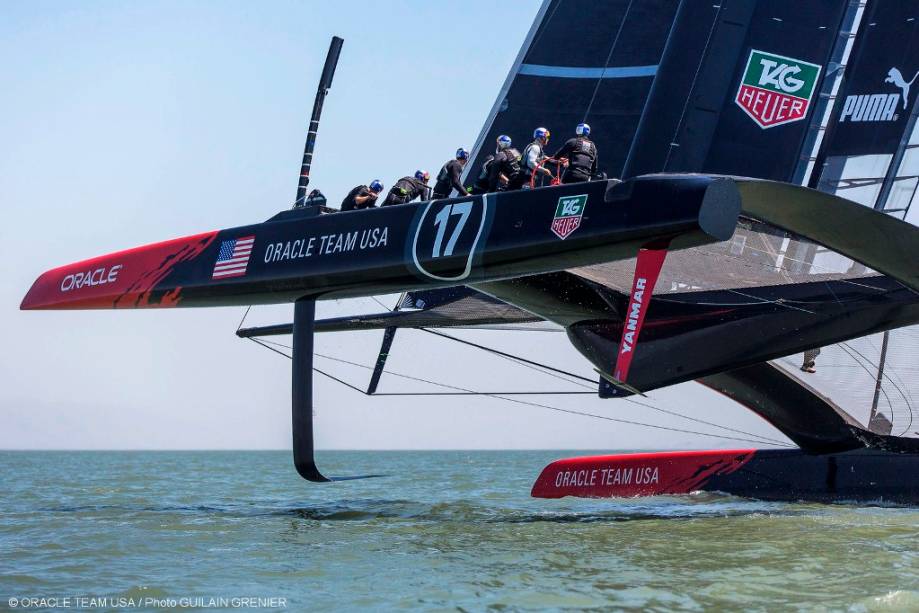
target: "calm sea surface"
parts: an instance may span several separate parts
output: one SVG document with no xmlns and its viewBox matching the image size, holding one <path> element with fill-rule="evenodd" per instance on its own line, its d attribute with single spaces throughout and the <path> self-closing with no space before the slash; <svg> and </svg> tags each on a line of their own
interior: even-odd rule
<svg viewBox="0 0 919 613">
<path fill-rule="evenodd" d="M 386 472 L 387 478 L 321 485 L 299 481 L 287 452 L 0 452 L 0 610 L 9 606 L 10 598 L 106 597 L 141 602 L 146 598 L 204 603 L 220 598 L 276 598 L 291 610 L 423 609 L 428 610 L 536 609 L 751 610 L 919 610 L 919 510 L 891 507 L 765 503 L 715 495 L 627 500 L 529 499 L 530 484 L 548 460 L 580 453 L 537 452 L 326 452 L 320 464 L 330 475 Z"/>
</svg>

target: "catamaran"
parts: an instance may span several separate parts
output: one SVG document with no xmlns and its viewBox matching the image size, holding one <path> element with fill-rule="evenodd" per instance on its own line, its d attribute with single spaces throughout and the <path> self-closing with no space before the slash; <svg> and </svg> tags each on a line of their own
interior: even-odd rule
<svg viewBox="0 0 919 613">
<path fill-rule="evenodd" d="M 260 223 L 169 240 L 56 268 L 40 275 L 21 303 L 23 309 L 135 309 L 294 303 L 293 322 L 237 330 L 244 339 L 291 335 L 293 448 L 296 470 L 309 481 L 330 481 L 314 463 L 312 410 L 314 333 L 346 330 L 386 330 L 367 394 L 375 393 L 397 330 L 500 326 L 524 330 L 535 325 L 558 328 L 595 369 L 598 396 L 622 399 L 695 380 L 758 414 L 797 445 L 797 449 L 733 449 L 625 454 L 561 459 L 544 468 L 532 488 L 533 497 L 675 495 L 706 489 L 765 499 L 919 502 L 919 420 L 914 420 L 919 382 L 919 230 L 908 221 L 919 178 L 918 90 L 909 91 L 919 72 L 919 7 L 917 3 L 837 0 L 702 3 L 670 0 L 580 3 L 545 0 L 477 139 L 468 169 L 478 169 L 499 133 L 521 138 L 536 127 L 590 123 L 600 152 L 599 174 L 592 181 L 331 214 L 305 197 L 320 111 L 331 84 L 342 41 L 334 38 L 317 95 L 298 185 L 297 206 Z M 315 301 L 402 293 L 393 311 L 316 320 Z M 816 373 L 800 367 L 819 350 Z M 554 372 L 577 377 L 564 369 L 533 363 Z"/>
</svg>

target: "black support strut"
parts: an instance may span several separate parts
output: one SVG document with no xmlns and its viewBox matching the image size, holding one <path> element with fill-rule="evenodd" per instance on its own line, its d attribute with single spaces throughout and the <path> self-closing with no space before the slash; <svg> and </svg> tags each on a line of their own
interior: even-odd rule
<svg viewBox="0 0 919 613">
<path fill-rule="evenodd" d="M 327 477 L 321 473 L 316 465 L 314 451 L 313 402 L 313 366 L 314 344 L 315 300 L 310 297 L 297 300 L 294 306 L 292 356 L 292 430 L 294 463 L 297 471 L 304 479 L 313 482 L 323 482 L 349 480 L 383 476 L 373 475 L 338 477 Z"/>
<path fill-rule="evenodd" d="M 304 479 L 315 482 L 326 482 L 331 480 L 320 473 L 315 463 L 314 452 L 312 390 L 313 349 L 315 310 L 315 301 L 311 298 L 303 298 L 296 302 L 294 308 L 292 368 L 292 422 L 294 463 L 298 472 Z"/>
</svg>

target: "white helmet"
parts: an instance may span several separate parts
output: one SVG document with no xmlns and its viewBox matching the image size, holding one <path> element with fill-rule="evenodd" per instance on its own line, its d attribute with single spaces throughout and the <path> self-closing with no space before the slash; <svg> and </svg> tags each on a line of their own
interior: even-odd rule
<svg viewBox="0 0 919 613">
<path fill-rule="evenodd" d="M 509 136 L 505 135 L 501 135 L 496 139 L 497 147 L 497 151 L 501 151 L 508 148 L 512 146 L 512 140 Z"/>
</svg>

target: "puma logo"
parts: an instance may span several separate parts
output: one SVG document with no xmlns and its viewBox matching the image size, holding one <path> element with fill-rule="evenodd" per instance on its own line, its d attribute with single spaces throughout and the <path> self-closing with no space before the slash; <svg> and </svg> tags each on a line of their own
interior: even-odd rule
<svg viewBox="0 0 919 613">
<path fill-rule="evenodd" d="M 903 94 L 903 111 L 907 108 L 910 87 L 919 75 L 919 71 L 908 83 L 904 78 L 901 72 L 896 67 L 892 67 L 889 71 L 884 83 L 890 83 L 902 90 Z"/>
</svg>

